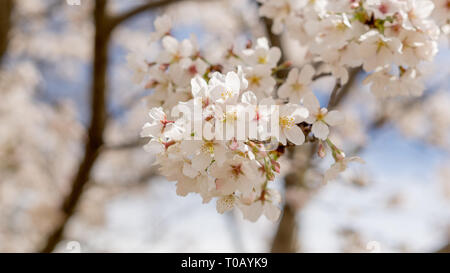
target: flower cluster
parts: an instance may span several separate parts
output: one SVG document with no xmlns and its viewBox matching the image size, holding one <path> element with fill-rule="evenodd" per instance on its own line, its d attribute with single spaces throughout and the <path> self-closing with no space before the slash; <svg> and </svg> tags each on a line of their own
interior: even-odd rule
<svg viewBox="0 0 450 273">
<path fill-rule="evenodd" d="M 332 150 L 333 155 L 340 168 L 331 175 L 326 175 L 325 180 L 336 179 L 337 173 L 345 170 L 347 158 L 328 138 L 330 127 L 343 123 L 343 116 L 337 111 L 329 111 L 322 107 L 310 87 L 316 75 L 315 70 L 310 64 L 300 68 L 291 68 L 289 63 L 279 64 L 282 52 L 276 47 L 270 47 L 266 38 L 261 38 L 239 50 L 231 48 L 224 52 L 220 63 L 212 64 L 201 53 L 194 37 L 180 42 L 170 35 L 170 21 L 166 16 L 157 19 L 155 26 L 156 32 L 151 35 L 151 41 L 161 44 L 161 51 L 155 60 L 149 61 L 136 54 L 130 55 L 129 62 L 134 71 L 137 82 L 154 91 L 147 99 L 152 108 L 149 113 L 150 121 L 144 125 L 141 136 L 151 138 L 144 150 L 156 155 L 161 174 L 172 181 L 177 181 L 177 193 L 182 196 L 192 193 L 200 193 L 205 203 L 217 197 L 217 212 L 222 213 L 236 207 L 242 211 L 246 219 L 256 221 L 263 214 L 271 220 L 277 220 L 280 213 L 278 206 L 281 199 L 278 193 L 268 186 L 275 180 L 275 174 L 280 172 L 280 159 L 287 146 L 301 145 L 307 141 L 320 143 L 320 155 L 324 156 L 326 147 Z M 278 78 L 278 71 L 290 69 L 286 79 Z"/>
<path fill-rule="evenodd" d="M 345 0 L 329 1 L 325 0 L 307 1 L 283 0 L 261 0 L 260 15 L 273 19 L 272 32 L 279 34 L 285 29 L 290 36 L 298 40 L 302 46 L 307 46 L 315 61 L 324 63 L 329 71 L 344 84 L 348 79 L 348 68 L 362 66 L 364 70 L 370 74 L 363 82 L 371 85 L 371 91 L 379 98 L 410 95 L 415 96 L 421 95 L 424 89 L 419 68 L 419 64 L 424 61 L 431 61 L 437 52 L 437 42 L 440 32 L 438 25 L 448 21 L 449 12 L 448 1 L 435 1 L 439 8 L 434 10 L 435 6 L 431 0 Z M 439 22 L 432 19 L 433 10 L 437 13 Z"/>
</svg>

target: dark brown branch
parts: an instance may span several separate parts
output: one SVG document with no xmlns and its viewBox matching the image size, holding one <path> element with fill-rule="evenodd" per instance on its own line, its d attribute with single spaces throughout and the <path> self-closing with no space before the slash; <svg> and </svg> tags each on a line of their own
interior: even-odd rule
<svg viewBox="0 0 450 273">
<path fill-rule="evenodd" d="M 0 1 L 0 65 L 2 61 L 5 54 L 6 54 L 9 42 L 9 38 L 10 30 L 12 26 L 12 14 L 14 5 L 14 1 L 12 0 L 4 0 Z"/>
<path fill-rule="evenodd" d="M 318 80 L 322 78 L 332 76 L 332 74 L 330 73 L 323 73 L 315 75 L 312 79 L 314 81 Z"/>
<path fill-rule="evenodd" d="M 341 104 L 342 100 L 343 101 L 350 91 L 350 89 L 353 85 L 353 83 L 356 77 L 361 70 L 361 68 L 353 68 L 355 69 L 350 69 L 349 74 L 349 78 L 347 84 L 343 85 L 341 84 L 339 80 L 337 80 L 336 84 L 332 92 L 327 108 L 330 110 L 336 107 Z M 348 84 L 349 81 L 352 84 Z"/>
<path fill-rule="evenodd" d="M 140 148 L 148 142 L 148 139 L 142 138 L 138 139 L 136 139 L 125 142 L 118 144 L 106 145 L 104 148 L 105 150 L 110 151 L 118 151 L 125 150 L 129 149 Z"/>
<path fill-rule="evenodd" d="M 69 220 L 74 213 L 81 197 L 84 189 L 90 178 L 91 172 L 95 163 L 103 149 L 104 144 L 104 140 L 103 136 L 108 118 L 107 111 L 107 77 L 109 45 L 110 40 L 113 30 L 119 25 L 139 13 L 171 3 L 176 1 L 165 1 L 151 2 L 138 8 L 116 17 L 112 17 L 107 14 L 107 8 L 108 0 L 96 0 L 94 11 L 95 33 L 94 52 L 93 73 L 91 89 L 91 117 L 88 132 L 88 138 L 85 145 L 85 151 L 75 176 L 71 184 L 71 190 L 64 200 L 61 208 L 62 216 L 61 220 L 58 225 L 50 234 L 40 252 L 48 253 L 53 251 L 62 238 L 67 224 Z"/>
<path fill-rule="evenodd" d="M 106 98 L 107 96 L 106 79 L 108 63 L 108 46 L 111 34 L 108 30 L 108 20 L 106 12 L 107 0 L 97 0 L 94 9 L 95 33 L 93 75 L 91 89 L 91 116 L 90 125 L 88 131 L 88 138 L 85 145 L 85 151 L 77 172 L 71 184 L 71 190 L 64 200 L 61 208 L 62 218 L 59 224 L 51 233 L 48 237 L 45 244 L 39 252 L 49 253 L 53 251 L 62 238 L 67 223 L 72 215 L 73 215 L 81 197 L 84 188 L 90 177 L 91 171 L 103 145 L 103 135 L 106 124 L 107 112 Z"/>
<path fill-rule="evenodd" d="M 113 29 L 119 25 L 139 14 L 149 10 L 158 8 L 170 4 L 181 1 L 182 0 L 161 0 L 157 1 L 150 1 L 147 3 L 143 4 L 128 11 L 120 15 L 118 15 L 112 18 L 111 24 L 111 28 Z"/>
<path fill-rule="evenodd" d="M 299 247 L 297 239 L 298 227 L 296 216 L 297 211 L 296 208 L 292 207 L 288 204 L 285 204 L 283 210 L 280 223 L 273 241 L 271 251 L 275 253 L 288 253 L 297 252 Z M 290 187 L 301 187 L 305 184 L 303 180 L 305 172 L 311 167 L 314 154 L 317 148 L 316 143 L 306 146 L 306 144 L 295 149 L 304 149 L 308 159 L 305 165 L 300 169 L 295 170 L 285 177 L 285 185 L 286 189 Z M 354 69 L 349 72 L 350 74 L 348 82 L 344 85 L 341 85 L 339 81 L 336 84 L 330 98 L 329 108 L 334 108 L 341 104 L 350 91 L 355 81 L 357 75 L 360 70 L 358 69 Z"/>
<path fill-rule="evenodd" d="M 438 253 L 450 253 L 450 243 L 449 243 L 437 251 L 435 252 Z"/>
</svg>

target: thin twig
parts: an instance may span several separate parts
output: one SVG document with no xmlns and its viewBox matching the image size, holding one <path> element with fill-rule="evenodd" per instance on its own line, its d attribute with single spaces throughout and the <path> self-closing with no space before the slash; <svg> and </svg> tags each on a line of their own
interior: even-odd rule
<svg viewBox="0 0 450 273">
<path fill-rule="evenodd" d="M 182 0 L 160 0 L 158 1 L 150 1 L 146 3 L 136 7 L 120 15 L 116 16 L 111 19 L 111 28 L 115 29 L 114 28 L 137 15 L 146 11 L 154 9 L 165 6 L 169 4 L 170 4 L 181 1 Z"/>
</svg>

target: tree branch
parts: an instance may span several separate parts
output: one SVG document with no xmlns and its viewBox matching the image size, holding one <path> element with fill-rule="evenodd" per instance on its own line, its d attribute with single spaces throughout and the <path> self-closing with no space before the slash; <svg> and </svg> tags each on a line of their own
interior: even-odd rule
<svg viewBox="0 0 450 273">
<path fill-rule="evenodd" d="M 14 5 L 14 1 L 12 0 L 4 0 L 0 1 L 0 65 L 2 61 L 5 54 L 6 54 L 9 42 L 9 36 L 10 30 L 12 26 L 12 14 Z"/>
<path fill-rule="evenodd" d="M 85 186 L 89 180 L 92 169 L 96 160 L 100 154 L 100 150 L 103 144 L 103 135 L 106 124 L 107 115 L 106 96 L 107 98 L 106 78 L 108 63 L 108 47 L 111 33 L 108 29 L 108 21 L 106 12 L 107 0 L 97 0 L 94 9 L 95 33 L 93 73 L 91 88 L 91 116 L 90 125 L 88 131 L 88 138 L 85 145 L 85 151 L 77 172 L 71 184 L 71 190 L 64 200 L 61 208 L 62 214 L 62 218 L 59 224 L 51 233 L 48 237 L 45 244 L 39 252 L 51 253 L 62 238 L 65 229 L 68 221 L 74 213 L 83 192 Z"/>
<path fill-rule="evenodd" d="M 292 253 L 298 251 L 298 240 L 297 242 L 298 225 L 296 217 L 297 209 L 286 203 L 284 206 L 280 223 L 273 241 L 271 251 L 277 253 Z M 307 163 L 299 169 L 294 170 L 285 177 L 285 185 L 286 189 L 290 187 L 301 187 L 305 185 L 304 180 L 304 175 L 308 169 L 312 166 L 312 161 L 316 148 L 316 143 L 307 146 L 305 145 L 299 147 L 295 147 L 295 149 L 304 149 L 303 152 L 307 154 Z M 345 85 L 341 85 L 339 81 L 336 84 L 330 97 L 328 108 L 334 108 L 341 104 L 350 91 L 355 81 L 357 75 L 360 70 L 358 69 L 354 69 L 349 72 L 350 74 L 348 82 Z"/>
<path fill-rule="evenodd" d="M 119 25 L 139 14 L 146 11 L 164 6 L 170 4 L 181 1 L 182 0 L 160 0 L 158 1 L 150 1 L 147 3 L 143 4 L 128 11 L 120 15 L 118 15 L 112 18 L 110 27 L 113 29 Z"/>
<path fill-rule="evenodd" d="M 104 147 L 105 150 L 110 151 L 119 151 L 128 149 L 132 149 L 136 148 L 141 147 L 147 143 L 148 141 L 148 139 L 142 138 L 138 138 L 140 139 L 136 139 L 125 142 L 119 144 L 115 144 L 107 145 Z"/>
<path fill-rule="evenodd" d="M 91 118 L 88 133 L 88 138 L 85 145 L 84 155 L 79 165 L 77 172 L 72 181 L 72 185 L 70 193 L 65 198 L 61 207 L 62 217 L 58 225 L 50 234 L 40 252 L 48 253 L 53 251 L 62 238 L 67 224 L 69 220 L 74 213 L 81 197 L 84 189 L 90 178 L 91 172 L 95 163 L 103 149 L 104 144 L 104 140 L 103 136 L 108 118 L 107 111 L 107 77 L 109 44 L 112 33 L 117 26 L 142 12 L 178 1 L 179 0 L 163 0 L 156 2 L 150 2 L 116 17 L 107 15 L 107 8 L 108 0 L 96 0 L 94 9 L 95 35 L 94 50 L 93 73 L 91 89 Z"/>
</svg>

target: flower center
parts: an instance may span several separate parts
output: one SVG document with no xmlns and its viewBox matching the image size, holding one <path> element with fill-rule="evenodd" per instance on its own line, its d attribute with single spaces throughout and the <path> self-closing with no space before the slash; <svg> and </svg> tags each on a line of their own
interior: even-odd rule
<svg viewBox="0 0 450 273">
<path fill-rule="evenodd" d="M 323 120 L 327 114 L 328 112 L 329 111 L 325 108 L 321 108 L 323 109 L 320 109 L 319 113 L 318 113 L 316 118 L 318 119 L 316 120 Z"/>
<path fill-rule="evenodd" d="M 243 175 L 242 166 L 241 164 L 237 165 L 231 165 L 231 173 L 232 173 L 234 177 L 238 177 L 239 175 Z"/>
<path fill-rule="evenodd" d="M 381 49 L 382 48 L 387 46 L 387 44 L 381 39 L 379 39 L 377 43 L 377 54 Z"/>
<path fill-rule="evenodd" d="M 261 81 L 260 77 L 255 76 L 251 76 L 249 80 L 251 85 L 261 86 L 260 85 L 260 79 Z"/>
<path fill-rule="evenodd" d="M 265 56 L 262 56 L 258 57 L 258 63 L 261 64 L 266 64 L 267 62 L 267 58 Z"/>
<path fill-rule="evenodd" d="M 279 124 L 280 122 L 281 127 L 285 129 L 289 129 L 295 126 L 295 119 L 293 117 L 289 117 L 285 116 L 284 117 L 280 117 Z"/>
<path fill-rule="evenodd" d="M 233 96 L 233 92 L 229 90 L 226 90 L 221 93 L 221 97 L 224 99 L 232 98 Z"/>
<path fill-rule="evenodd" d="M 293 84 L 292 85 L 292 89 L 297 92 L 299 92 L 303 90 L 303 85 L 297 82 Z"/>
<path fill-rule="evenodd" d="M 224 122 L 233 122 L 237 120 L 238 118 L 237 112 L 235 111 L 229 111 L 224 114 Z"/>
<path fill-rule="evenodd" d="M 212 142 L 205 142 L 202 147 L 202 150 L 207 153 L 212 154 L 214 154 L 214 143 Z"/>
</svg>

